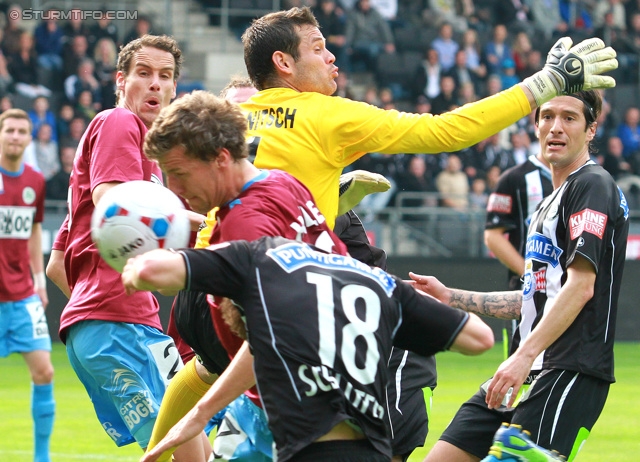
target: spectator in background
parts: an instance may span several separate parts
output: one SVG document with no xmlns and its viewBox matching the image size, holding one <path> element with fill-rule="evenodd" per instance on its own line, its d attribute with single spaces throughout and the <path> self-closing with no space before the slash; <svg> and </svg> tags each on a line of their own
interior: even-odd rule
<svg viewBox="0 0 640 462">
<path fill-rule="evenodd" d="M 67 136 L 62 137 L 60 141 L 65 145 L 74 144 L 79 144 L 81 138 L 87 126 L 87 123 L 83 117 L 77 116 L 74 115 L 73 119 L 69 122 L 69 132 Z"/>
<path fill-rule="evenodd" d="M 46 198 L 54 200 L 66 200 L 68 196 L 69 184 L 70 175 L 73 169 L 73 163 L 75 155 L 76 147 L 72 145 L 67 145 L 60 148 L 60 161 L 61 167 L 59 171 L 46 182 Z"/>
<path fill-rule="evenodd" d="M 499 180 L 500 176 L 502 172 L 499 166 L 493 165 L 488 169 L 486 174 L 487 186 L 487 191 L 491 192 L 496 190 Z"/>
<path fill-rule="evenodd" d="M 542 38 L 548 42 L 567 35 L 568 31 L 568 24 L 561 18 L 559 0 L 528 0 L 532 22 L 536 32 L 542 34 Z"/>
<path fill-rule="evenodd" d="M 116 70 L 117 52 L 115 43 L 110 37 L 102 37 L 97 42 L 94 51 L 95 69 L 94 73 L 100 85 L 100 101 L 102 104 L 102 109 L 109 109 L 115 107 L 116 100 L 115 96 L 116 88 L 115 76 Z"/>
<path fill-rule="evenodd" d="M 461 49 L 464 50 L 466 59 L 466 66 L 475 76 L 478 81 L 483 82 L 487 76 L 487 68 L 481 45 L 478 39 L 477 31 L 473 29 L 469 29 L 463 33 L 462 39 Z M 479 94 L 481 92 L 477 90 Z"/>
<path fill-rule="evenodd" d="M 624 146 L 620 138 L 613 136 L 608 138 L 607 145 L 602 156 L 602 160 L 601 165 L 609 172 L 616 182 L 624 176 L 635 174 L 631 163 L 626 160 L 623 155 Z"/>
<path fill-rule="evenodd" d="M 500 74 L 504 60 L 512 57 L 512 51 L 506 40 L 508 36 L 507 28 L 502 24 L 496 24 L 493 29 L 492 39 L 484 45 L 484 51 L 486 56 L 488 72 L 490 74 Z"/>
<path fill-rule="evenodd" d="M 458 100 L 461 106 L 463 105 L 477 101 L 479 99 L 474 86 L 472 82 L 466 82 L 458 87 Z"/>
<path fill-rule="evenodd" d="M 434 207 L 438 206 L 437 193 L 438 193 L 432 172 L 427 168 L 427 164 L 423 155 L 412 155 L 408 156 L 408 164 L 406 170 L 398 173 L 396 177 L 397 192 L 418 192 L 427 193 L 423 197 L 415 198 L 405 198 L 398 204 L 402 207 L 418 207 L 429 206 Z M 425 215 L 403 214 L 401 219 L 409 221 L 420 221 Z"/>
<path fill-rule="evenodd" d="M 500 74 L 501 84 L 502 88 L 509 88 L 515 85 L 521 81 L 516 74 L 516 66 L 514 60 L 510 58 L 506 58 L 502 63 L 502 70 Z"/>
<path fill-rule="evenodd" d="M 63 54 L 72 47 L 73 39 L 79 35 L 88 39 L 90 32 L 86 22 L 83 18 L 83 13 L 81 8 L 72 8 L 69 12 L 68 19 L 62 28 L 64 36 L 63 41 L 63 45 L 65 48 Z"/>
<path fill-rule="evenodd" d="M 109 39 L 113 42 L 115 48 L 119 44 L 117 27 L 113 23 L 108 15 L 103 11 L 101 17 L 90 27 L 88 39 L 89 46 L 92 51 L 95 51 L 101 39 Z M 96 62 L 99 60 L 96 56 Z"/>
<path fill-rule="evenodd" d="M 19 5 L 15 4 L 8 7 L 6 18 L 7 23 L 4 29 L 1 48 L 6 57 L 20 52 L 20 45 L 21 35 L 26 31 L 22 26 L 22 9 Z"/>
<path fill-rule="evenodd" d="M 522 80 L 534 74 L 543 65 L 542 56 L 539 50 L 532 49 L 527 55 L 527 61 L 525 65 L 522 69 L 518 74 L 518 77 Z"/>
<path fill-rule="evenodd" d="M 84 90 L 79 94 L 75 110 L 75 114 L 83 118 L 87 123 L 91 121 L 95 116 L 99 110 L 99 103 L 95 103 L 93 100 L 93 93 L 89 90 Z"/>
<path fill-rule="evenodd" d="M 455 59 L 455 63 L 453 67 L 447 71 L 445 75 L 451 76 L 454 80 L 456 88 L 459 89 L 465 84 L 470 83 L 472 86 L 475 93 L 479 92 L 481 88 L 481 84 L 480 79 L 473 70 L 468 67 L 466 52 L 464 49 L 459 49 L 456 54 Z"/>
<path fill-rule="evenodd" d="M 490 96 L 498 93 L 503 90 L 502 83 L 502 77 L 498 74 L 492 74 L 488 76 L 486 83 L 486 96 Z"/>
<path fill-rule="evenodd" d="M 531 154 L 529 149 L 530 145 L 530 139 L 527 133 L 523 130 L 517 130 L 512 132 L 510 137 L 511 139 L 511 154 L 513 159 L 514 165 L 519 165 L 523 163 L 528 159 Z"/>
<path fill-rule="evenodd" d="M 38 83 L 37 66 L 37 62 L 32 35 L 28 32 L 23 32 L 20 36 L 18 52 L 8 56 L 8 70 L 14 81 L 14 85 L 16 92 L 29 98 L 35 98 L 39 96 L 51 97 L 51 90 L 44 86 Z"/>
<path fill-rule="evenodd" d="M 624 117 L 624 122 L 619 125 L 617 129 L 617 135 L 621 140 L 624 148 L 623 153 L 624 158 L 628 159 L 640 150 L 640 109 L 636 107 L 632 106 L 626 109 Z"/>
<path fill-rule="evenodd" d="M 335 80 L 337 88 L 333 96 L 338 96 L 347 98 L 352 99 L 357 99 L 354 94 L 351 85 L 351 83 L 346 72 L 340 71 L 337 78 Z"/>
<path fill-rule="evenodd" d="M 345 68 L 349 66 L 346 45 L 346 41 L 345 28 L 346 16 L 343 10 L 337 5 L 335 0 L 319 0 L 317 5 L 312 10 L 320 26 L 320 28 L 326 40 L 326 47 L 336 58 L 336 65 L 341 68 Z"/>
<path fill-rule="evenodd" d="M 453 108 L 458 107 L 460 103 L 456 95 L 456 88 L 454 78 L 445 74 L 440 81 L 440 91 L 438 95 L 431 100 L 431 104 L 432 114 L 436 115 L 451 111 Z"/>
<path fill-rule="evenodd" d="M 529 35 L 525 32 L 518 32 L 513 42 L 512 49 L 512 58 L 515 64 L 516 73 L 519 75 L 526 68 L 529 54 L 533 49 Z"/>
<path fill-rule="evenodd" d="M 33 128 L 32 137 L 35 141 L 40 126 L 47 123 L 52 129 L 51 140 L 58 142 L 58 134 L 57 123 L 55 115 L 50 109 L 49 101 L 47 97 L 41 96 L 34 99 L 32 109 L 28 113 Z"/>
<path fill-rule="evenodd" d="M 434 17 L 427 21 L 435 25 L 445 22 L 451 24 L 454 30 L 458 32 L 464 32 L 468 30 L 469 22 L 474 20 L 473 16 L 475 11 L 473 0 L 463 0 L 459 1 L 453 0 L 429 0 L 428 4 L 429 8 L 425 10 L 424 14 Z"/>
<path fill-rule="evenodd" d="M 485 210 L 488 202 L 489 195 L 487 192 L 487 185 L 485 177 L 475 177 L 471 183 L 471 189 L 469 195 L 469 205 L 472 210 Z"/>
<path fill-rule="evenodd" d="M 416 70 L 416 74 L 413 80 L 415 86 L 414 91 L 416 98 L 422 95 L 431 100 L 440 94 L 440 80 L 443 74 L 443 72 L 439 60 L 438 53 L 435 49 L 429 48 L 425 53 L 425 58 Z"/>
<path fill-rule="evenodd" d="M 43 20 L 36 28 L 34 34 L 36 52 L 38 65 L 45 69 L 60 72 L 63 68 L 62 52 L 63 50 L 63 33 L 57 22 L 57 15 L 58 11 L 50 9 L 46 12 Z"/>
<path fill-rule="evenodd" d="M 462 163 L 459 157 L 454 154 L 450 154 L 447 158 L 444 170 L 438 174 L 435 180 L 436 187 L 441 196 L 441 205 L 447 207 L 453 208 L 460 211 L 465 211 L 469 204 L 469 184 L 467 175 L 462 170 Z"/>
<path fill-rule="evenodd" d="M 4 97 L 9 92 L 12 87 L 13 82 L 13 78 L 9 72 L 8 67 L 8 63 L 6 58 L 4 54 L 0 50 L 0 97 Z"/>
<path fill-rule="evenodd" d="M 53 129 L 48 123 L 42 123 L 37 132 L 37 137 L 29 144 L 25 150 L 25 161 L 29 161 L 33 167 L 40 171 L 47 181 L 60 170 L 60 165 L 58 143 L 52 139 Z"/>
<path fill-rule="evenodd" d="M 139 14 L 134 26 L 125 37 L 123 44 L 127 45 L 126 44 L 130 42 L 147 34 L 152 34 L 152 25 L 151 20 L 148 16 Z"/>
<path fill-rule="evenodd" d="M 60 108 L 57 119 L 58 136 L 58 140 L 60 141 L 68 137 L 70 132 L 70 124 L 74 116 L 74 111 L 73 106 L 68 103 L 64 103 Z"/>
<path fill-rule="evenodd" d="M 458 43 L 453 40 L 453 30 L 452 25 L 446 22 L 440 25 L 438 35 L 431 43 L 430 46 L 438 52 L 439 60 L 443 72 L 448 72 L 456 63 L 456 54 L 460 48 Z"/>
<path fill-rule="evenodd" d="M 86 36 L 82 35 L 78 35 L 73 37 L 64 50 L 63 55 L 63 73 L 65 79 L 71 75 L 75 74 L 78 68 L 78 65 L 84 60 L 91 57 L 88 53 L 88 40 Z"/>
<path fill-rule="evenodd" d="M 624 32 L 627 28 L 626 13 L 624 5 L 620 0 L 601 0 L 596 2 L 593 8 L 592 19 L 593 17 L 593 26 L 595 30 L 605 25 L 605 15 L 611 14 L 609 26 L 613 27 L 619 31 Z M 609 41 L 607 44 L 611 44 Z"/>
<path fill-rule="evenodd" d="M 13 102 L 12 98 L 9 94 L 4 96 L 0 99 L 0 113 L 3 113 L 9 109 L 13 108 Z"/>
<path fill-rule="evenodd" d="M 94 74 L 94 63 L 89 57 L 80 62 L 76 73 L 66 78 L 64 82 L 65 95 L 70 103 L 77 104 L 80 94 L 84 91 L 91 91 L 93 102 L 100 104 L 101 90 L 100 84 Z"/>
<path fill-rule="evenodd" d="M 394 38 L 390 27 L 386 20 L 370 5 L 370 0 L 358 0 L 354 8 L 347 14 L 346 33 L 346 41 L 349 57 L 351 70 L 365 70 L 371 72 L 375 72 L 377 58 L 380 53 L 395 53 Z"/>
</svg>

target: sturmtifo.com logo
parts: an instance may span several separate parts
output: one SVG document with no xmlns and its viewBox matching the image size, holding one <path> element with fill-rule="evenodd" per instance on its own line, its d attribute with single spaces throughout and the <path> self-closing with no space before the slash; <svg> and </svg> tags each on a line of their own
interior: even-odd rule
<svg viewBox="0 0 640 462">
<path fill-rule="evenodd" d="M 119 20 L 138 20 L 138 10 L 83 10 L 75 9 L 67 11 L 61 10 L 40 10 L 26 9 L 21 11 L 18 9 L 12 9 L 7 13 L 11 20 L 15 20 L 21 18 L 24 20 L 45 20 L 54 19 L 63 21 L 68 20 L 98 20 L 102 19 Z"/>
</svg>

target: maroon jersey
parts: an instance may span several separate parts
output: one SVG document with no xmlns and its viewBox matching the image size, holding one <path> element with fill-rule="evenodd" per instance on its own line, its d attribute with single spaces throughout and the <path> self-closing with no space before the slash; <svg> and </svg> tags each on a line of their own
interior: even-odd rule
<svg viewBox="0 0 640 462">
<path fill-rule="evenodd" d="M 143 143 L 147 128 L 135 114 L 122 107 L 101 112 L 94 118 L 82 138 L 77 150 L 70 182 L 69 214 L 57 237 L 53 248 L 65 251 L 65 266 L 68 282 L 73 294 L 61 316 L 60 335 L 64 341 L 64 330 L 76 322 L 86 320 L 99 320 L 142 324 L 162 329 L 158 314 L 159 308 L 158 302 L 150 292 L 138 292 L 130 296 L 125 294 L 119 273 L 112 269 L 100 256 L 90 236 L 90 222 L 94 207 L 92 196 L 93 189 L 102 183 L 141 180 L 152 181 L 162 184 L 162 174 L 157 164 L 147 159 L 143 153 Z"/>
<path fill-rule="evenodd" d="M 23 163 L 19 172 L 8 172 L 0 167 L 0 275 L 0 302 L 21 300 L 34 294 L 33 282 L 30 276 L 30 257 L 28 245 L 34 223 L 39 223 L 43 222 L 45 191 L 45 180 L 41 173 L 37 172 L 31 167 Z"/>
<path fill-rule="evenodd" d="M 211 244 L 235 240 L 245 240 L 252 241 L 265 236 L 280 236 L 309 243 L 329 252 L 345 255 L 347 251 L 345 245 L 328 227 L 324 216 L 319 212 L 311 194 L 305 186 L 289 174 L 278 170 L 266 170 L 246 184 L 238 197 L 221 207 L 216 214 L 216 223 L 210 239 Z M 217 335 L 227 352 L 233 357 L 244 341 L 233 334 L 222 318 L 214 302 L 211 313 Z M 194 314 L 178 310 L 175 314 L 177 325 L 189 324 L 186 318 Z M 257 394 L 254 390 L 247 395 L 258 404 Z M 194 351 L 202 357 L 206 352 Z"/>
</svg>

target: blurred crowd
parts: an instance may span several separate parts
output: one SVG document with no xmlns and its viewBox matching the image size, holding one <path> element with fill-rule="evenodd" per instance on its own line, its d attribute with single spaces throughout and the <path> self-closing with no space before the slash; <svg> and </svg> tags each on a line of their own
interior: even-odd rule
<svg viewBox="0 0 640 462">
<path fill-rule="evenodd" d="M 336 95 L 369 102 L 384 109 L 439 114 L 510 87 L 543 67 L 546 53 L 558 37 L 569 35 L 576 41 L 596 35 L 617 50 L 620 68 L 615 74 L 619 86 L 637 86 L 640 48 L 640 0 L 316 0 L 287 0 L 281 7 L 311 6 L 340 68 Z M 14 106 L 27 110 L 33 123 L 33 139 L 24 159 L 39 169 L 47 180 L 47 198 L 65 200 L 74 152 L 83 131 L 97 112 L 115 105 L 115 74 L 117 51 L 122 44 L 147 33 L 160 33 L 150 18 L 139 14 L 130 31 L 119 31 L 106 15 L 98 21 L 84 21 L 79 13 L 62 22 L 49 14 L 34 27 L 25 27 L 19 14 L 9 14 L 20 6 L 0 4 L 0 112 Z M 353 166 L 383 174 L 393 183 L 390 192 L 371 197 L 362 205 L 373 214 L 395 202 L 398 192 L 428 192 L 423 198 L 405 199 L 400 206 L 449 206 L 460 210 L 483 209 L 500 173 L 539 152 L 532 116 L 464 151 L 431 155 L 385 155 L 374 153 L 361 159 Z M 614 111 L 606 93 L 604 109 L 599 121 L 593 158 L 607 169 L 627 193 L 631 207 L 640 209 L 640 109 L 635 97 Z M 245 0 L 234 2 L 234 8 L 272 8 L 272 0 Z M 230 25 L 239 36 L 252 18 L 249 14 L 230 18 Z M 202 87 L 199 83 L 179 82 L 178 94 Z M 218 0 L 200 0 L 204 7 L 220 7 Z M 219 21 L 213 13 L 210 22 Z"/>
</svg>

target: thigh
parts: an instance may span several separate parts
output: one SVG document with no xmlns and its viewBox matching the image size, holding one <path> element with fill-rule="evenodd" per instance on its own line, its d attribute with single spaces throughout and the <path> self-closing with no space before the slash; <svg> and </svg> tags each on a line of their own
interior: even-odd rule
<svg viewBox="0 0 640 462">
<path fill-rule="evenodd" d="M 580 447 L 588 435 L 603 409 L 607 397 L 610 384 L 599 379 L 575 372 L 563 370 L 549 370 L 541 372 L 517 407 L 512 419 L 512 423 L 520 425 L 531 433 L 533 441 L 543 447 L 556 450 L 567 457 L 576 455 Z"/>
<path fill-rule="evenodd" d="M 144 449 L 148 443 L 161 401 L 169 380 L 182 365 L 173 340 L 156 329 L 143 325 L 97 321 L 85 321 L 70 327 L 67 339 L 67 350 L 70 361 L 92 400 L 99 419 L 107 432 L 119 446 L 131 443 L 135 439 Z"/>
<path fill-rule="evenodd" d="M 481 459 L 486 456 L 491 446 L 495 433 L 503 422 L 510 422 L 513 412 L 504 407 L 497 409 L 489 409 L 485 403 L 486 391 L 481 389 L 462 405 L 439 439 L 449 443 L 456 447 Z"/>
<path fill-rule="evenodd" d="M 22 300 L 0 303 L 0 331 L 1 335 L 0 346 L 0 357 L 4 357 L 12 353 L 25 353 L 40 350 L 51 351 L 51 342 L 45 312 L 40 299 L 36 294 Z"/>
</svg>

